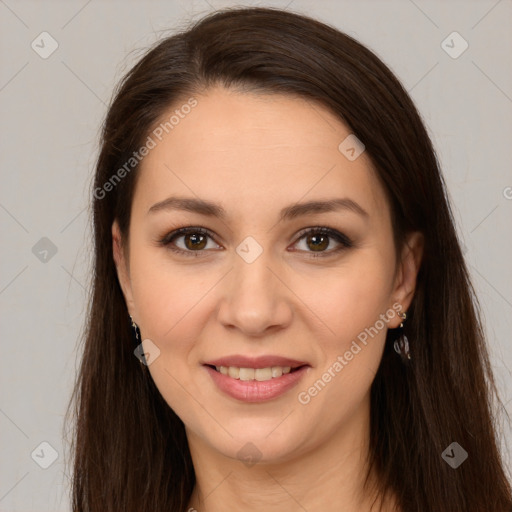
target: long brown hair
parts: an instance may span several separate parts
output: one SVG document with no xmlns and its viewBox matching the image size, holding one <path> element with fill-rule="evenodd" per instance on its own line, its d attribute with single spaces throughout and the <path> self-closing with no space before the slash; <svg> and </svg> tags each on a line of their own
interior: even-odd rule
<svg viewBox="0 0 512 512">
<path fill-rule="evenodd" d="M 492 374 L 479 313 L 480 309 L 461 250 L 444 183 L 432 144 L 414 104 L 396 77 L 371 51 L 340 31 L 305 16 L 270 8 L 225 9 L 205 17 L 187 30 L 157 42 L 124 77 L 115 92 L 103 126 L 93 190 L 94 266 L 81 365 L 68 413 L 74 419 L 72 503 L 74 511 L 135 512 L 185 511 L 196 480 L 183 423 L 165 402 L 147 371 L 143 371 L 136 357 L 127 309 L 117 277 L 112 250 L 111 225 L 117 218 L 123 238 L 128 236 L 131 204 L 139 165 L 113 177 L 144 143 L 154 126 L 173 105 L 216 84 L 253 92 L 294 94 L 327 107 L 364 143 L 391 204 L 394 239 L 398 255 L 408 232 L 421 230 L 426 241 L 416 289 L 404 328 L 411 345 L 412 362 L 405 366 L 393 350 L 390 329 L 382 361 L 371 388 L 370 465 L 380 477 L 382 494 L 393 490 L 403 511 L 445 512 L 510 511 L 512 507 L 511 489 L 498 448 L 498 429 L 493 415 L 501 405 Z M 455 470 L 443 460 L 441 453 L 455 440 L 468 454 L 467 460 Z"/>
</svg>

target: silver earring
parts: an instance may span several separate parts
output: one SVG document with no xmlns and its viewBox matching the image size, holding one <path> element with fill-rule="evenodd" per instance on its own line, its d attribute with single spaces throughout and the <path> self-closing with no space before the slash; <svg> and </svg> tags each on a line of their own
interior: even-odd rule
<svg viewBox="0 0 512 512">
<path fill-rule="evenodd" d="M 140 362 L 142 366 L 147 366 L 146 353 L 145 355 L 141 340 L 140 330 L 138 326 L 134 321 L 131 315 L 129 315 L 131 323 L 132 331 L 132 338 L 136 346 L 135 351 L 134 349 L 134 354 Z"/>
<path fill-rule="evenodd" d="M 408 362 L 411 358 L 408 339 L 404 332 L 404 322 L 407 318 L 407 314 L 405 313 L 398 312 L 399 317 L 403 320 L 399 327 L 401 330 L 399 338 L 394 342 L 394 349 L 401 357 L 404 362 Z"/>
<path fill-rule="evenodd" d="M 139 342 L 140 344 L 140 330 L 136 323 L 134 321 L 131 315 L 128 316 L 130 316 L 131 324 L 133 331 L 132 330 L 133 334 L 134 340 L 138 346 Z"/>
</svg>

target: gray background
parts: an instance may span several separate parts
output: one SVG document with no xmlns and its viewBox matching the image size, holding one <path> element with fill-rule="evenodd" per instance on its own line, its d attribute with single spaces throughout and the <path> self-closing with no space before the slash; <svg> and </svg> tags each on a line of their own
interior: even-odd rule
<svg viewBox="0 0 512 512">
<path fill-rule="evenodd" d="M 97 152 L 100 125 L 115 84 L 148 44 L 214 9 L 242 4 L 217 0 L 128 2 L 91 0 L 59 2 L 0 0 L 0 114 L 2 119 L 0 217 L 2 237 L 2 262 L 0 269 L 1 335 L 2 340 L 0 414 L 0 511 L 69 511 L 62 422 L 77 366 L 77 342 L 83 322 L 89 278 L 90 233 L 88 223 L 88 193 Z M 512 216 L 511 130 L 512 120 L 512 74 L 509 57 L 512 53 L 511 0 L 435 1 L 327 1 L 286 0 L 270 2 L 246 2 L 242 5 L 271 5 L 305 13 L 337 26 L 374 50 L 403 82 L 421 112 L 438 151 L 464 248 L 481 305 L 497 379 L 507 411 L 512 412 L 512 349 L 509 336 L 512 328 L 511 220 Z M 456 58 L 450 57 L 441 44 L 455 30 L 470 44 L 467 50 Z M 49 36 L 37 37 L 45 30 L 58 42 L 58 49 L 45 60 L 30 46 L 35 39 L 39 52 L 51 50 Z M 504 426 L 503 450 L 510 466 L 509 449 L 512 433 Z M 39 443 L 47 441 L 59 456 L 46 470 L 39 466 L 52 463 L 52 449 Z M 455 53 L 462 48 L 460 39 L 447 42 Z"/>
</svg>

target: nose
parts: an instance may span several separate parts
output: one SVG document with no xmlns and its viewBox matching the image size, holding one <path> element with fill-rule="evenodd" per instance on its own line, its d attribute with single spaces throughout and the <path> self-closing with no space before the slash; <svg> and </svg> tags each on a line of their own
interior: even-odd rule
<svg viewBox="0 0 512 512">
<path fill-rule="evenodd" d="M 234 254 L 234 268 L 226 277 L 220 306 L 218 310 L 218 319 L 226 328 L 239 330 L 243 334 L 249 337 L 264 337 L 273 332 L 286 328 L 292 322 L 293 312 L 291 300 L 293 294 L 287 286 L 284 271 L 279 265 L 272 261 L 265 250 L 255 261 L 249 262 Z"/>
</svg>

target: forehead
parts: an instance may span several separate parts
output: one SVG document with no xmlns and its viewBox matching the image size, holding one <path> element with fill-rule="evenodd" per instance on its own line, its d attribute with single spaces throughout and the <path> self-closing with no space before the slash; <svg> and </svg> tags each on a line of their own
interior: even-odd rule
<svg viewBox="0 0 512 512">
<path fill-rule="evenodd" d="M 160 140 L 151 133 L 155 146 L 142 161 L 135 200 L 146 209 L 170 195 L 195 196 L 225 204 L 228 211 L 230 207 L 259 209 L 280 208 L 285 204 L 321 198 L 350 197 L 368 211 L 382 211 L 386 206 L 384 195 L 370 160 L 364 152 L 351 162 L 338 147 L 352 133 L 334 114 L 317 103 L 290 95 L 243 93 L 217 87 L 194 97 L 197 103 L 193 108 L 180 109 L 186 100 L 169 108 L 160 120 Z"/>
</svg>

